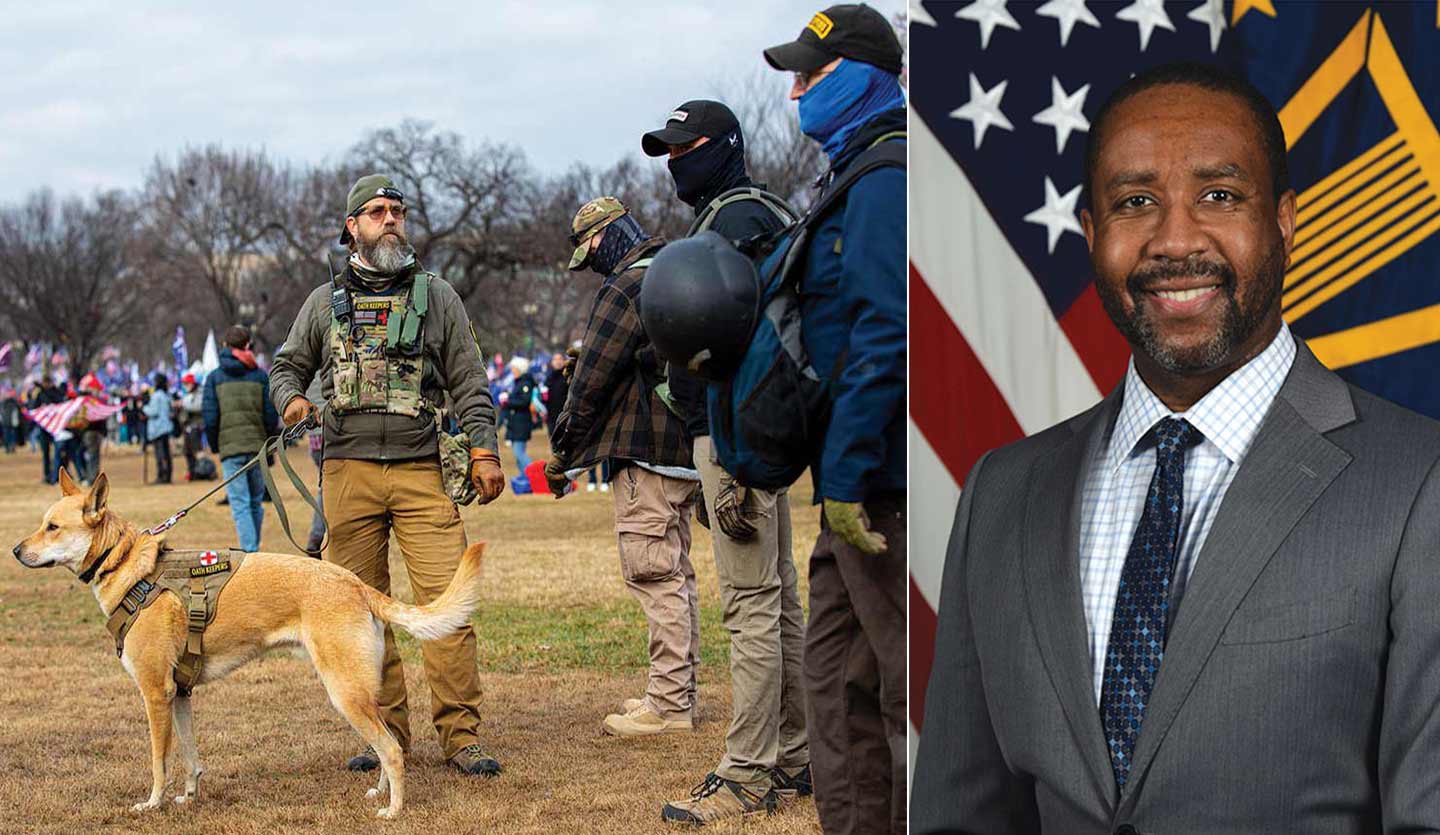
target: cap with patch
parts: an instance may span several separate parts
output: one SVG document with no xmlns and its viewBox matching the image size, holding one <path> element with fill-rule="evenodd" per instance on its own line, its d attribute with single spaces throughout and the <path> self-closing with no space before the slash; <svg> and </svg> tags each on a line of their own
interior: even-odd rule
<svg viewBox="0 0 1440 835">
<path fill-rule="evenodd" d="M 815 14 L 795 41 L 768 48 L 763 52 L 767 61 L 776 70 L 810 73 L 817 70 L 836 58 L 841 57 L 867 63 L 897 75 L 901 72 L 903 51 L 893 27 L 880 12 L 862 3 L 835 5 Z"/>
<path fill-rule="evenodd" d="M 377 197 L 384 197 L 404 203 L 404 197 L 389 177 L 379 174 L 371 174 L 359 178 L 348 192 L 345 219 L 357 214 L 364 205 Z M 342 230 L 339 240 L 340 245 L 349 245 L 351 238 L 348 229 L 342 221 Z"/>
<path fill-rule="evenodd" d="M 663 128 L 645 133 L 642 137 L 642 148 L 646 154 L 653 157 L 667 155 L 670 146 L 687 144 L 702 136 L 714 139 L 738 129 L 738 121 L 732 111 L 724 103 L 708 100 L 693 100 L 680 105 L 670 113 Z"/>
<path fill-rule="evenodd" d="M 582 267 L 588 255 L 588 241 L 599 231 L 616 219 L 626 214 L 628 210 L 618 198 L 611 196 L 604 196 L 592 200 L 584 204 L 577 212 L 572 221 L 570 241 L 575 248 L 567 269 L 576 270 Z"/>
</svg>

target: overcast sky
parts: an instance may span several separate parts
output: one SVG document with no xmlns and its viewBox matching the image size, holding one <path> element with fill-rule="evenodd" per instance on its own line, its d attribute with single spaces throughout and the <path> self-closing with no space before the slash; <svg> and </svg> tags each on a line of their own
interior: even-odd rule
<svg viewBox="0 0 1440 835">
<path fill-rule="evenodd" d="M 763 48 L 795 38 L 820 5 L 812 0 L 723 0 L 719 2 L 582 2 L 575 0 L 520 2 L 180 2 L 55 0 L 6 4 L 0 31 L 0 203 L 10 203 L 45 185 L 65 194 L 138 186 L 154 155 L 208 143 L 262 149 L 297 164 L 339 158 L 365 131 L 415 117 L 458 132 L 469 141 L 490 140 L 519 145 L 537 170 L 556 174 L 577 160 L 603 167 L 639 150 L 640 133 L 660 125 L 671 108 L 689 98 L 713 96 L 728 79 L 743 80 L 764 68 Z M 904 10 L 903 0 L 871 0 L 886 16 Z M 789 82 L 771 70 L 775 95 L 783 98 Z"/>
</svg>

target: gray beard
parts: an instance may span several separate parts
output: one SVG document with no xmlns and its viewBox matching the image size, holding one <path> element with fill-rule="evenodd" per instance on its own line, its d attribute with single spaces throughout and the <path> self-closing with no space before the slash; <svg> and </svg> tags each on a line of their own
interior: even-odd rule
<svg viewBox="0 0 1440 835">
<path fill-rule="evenodd" d="M 370 243 L 358 241 L 358 250 L 363 260 L 379 273 L 389 275 L 397 274 L 412 260 L 414 253 L 413 247 L 402 239 L 394 239 L 384 234 L 377 241 Z"/>
</svg>

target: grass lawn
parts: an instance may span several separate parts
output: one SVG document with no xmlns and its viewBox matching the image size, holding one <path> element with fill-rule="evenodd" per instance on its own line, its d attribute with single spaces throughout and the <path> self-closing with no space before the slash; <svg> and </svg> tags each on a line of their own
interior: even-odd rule
<svg viewBox="0 0 1440 835">
<path fill-rule="evenodd" d="M 234 835 L 316 832 L 469 833 L 637 833 L 668 831 L 658 818 L 663 802 L 681 797 L 718 763 L 729 718 L 728 638 L 722 627 L 709 534 L 696 524 L 692 553 L 702 598 L 701 712 L 695 733 L 626 741 L 602 735 L 599 722 L 624 698 L 642 695 L 647 660 L 645 620 L 620 579 L 610 494 L 579 492 L 565 499 L 507 494 L 488 507 L 462 509 L 470 541 L 487 540 L 484 600 L 474 619 L 480 644 L 484 745 L 506 768 L 497 780 L 466 779 L 442 766 L 416 641 L 402 635 L 415 742 L 407 764 L 407 803 L 400 821 L 376 821 L 378 803 L 363 796 L 373 779 L 340 768 L 362 743 L 330 705 L 307 659 L 272 654 L 195 693 L 196 726 L 204 773 L 199 804 L 135 815 L 127 810 L 150 790 L 148 739 L 139 693 L 118 662 L 94 597 L 65 569 L 29 570 L 8 559 L 0 563 L 0 752 L 0 831 L 32 833 L 218 833 Z M 197 485 L 141 486 L 141 459 L 134 447 L 105 452 L 112 508 L 140 526 L 156 523 L 209 489 Z M 42 484 L 37 454 L 0 455 L 0 540 L 7 548 L 33 530 L 60 490 Z M 211 502 L 197 509 L 168 536 L 176 547 L 224 547 L 236 544 L 228 509 Z M 813 804 L 807 799 L 771 818 L 706 827 L 715 832 L 819 833 Z M 819 520 L 807 479 L 792 494 L 795 557 L 802 587 Z M 267 551 L 295 551 L 268 512 L 263 545 Z M 396 597 L 410 599 L 402 561 L 392 541 L 391 577 Z M 281 485 L 302 537 L 308 518 L 286 482 Z M 299 472 L 315 474 L 303 448 L 290 453 Z M 543 437 L 536 436 L 531 455 L 546 456 Z M 516 471 L 505 449 L 506 472 Z"/>
</svg>

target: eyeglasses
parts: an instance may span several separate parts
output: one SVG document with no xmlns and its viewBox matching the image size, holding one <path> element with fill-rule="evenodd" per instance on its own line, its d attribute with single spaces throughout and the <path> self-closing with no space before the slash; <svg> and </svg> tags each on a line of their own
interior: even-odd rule
<svg viewBox="0 0 1440 835">
<path fill-rule="evenodd" d="M 821 78 L 834 70 L 825 70 L 814 72 L 794 72 L 794 85 L 802 90 L 807 90 Z"/>
<path fill-rule="evenodd" d="M 404 205 L 394 205 L 382 204 L 355 212 L 355 214 L 368 216 L 372 222 L 378 223 L 383 222 L 387 213 L 391 214 L 399 221 L 405 221 L 408 210 Z"/>
</svg>

